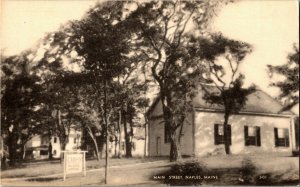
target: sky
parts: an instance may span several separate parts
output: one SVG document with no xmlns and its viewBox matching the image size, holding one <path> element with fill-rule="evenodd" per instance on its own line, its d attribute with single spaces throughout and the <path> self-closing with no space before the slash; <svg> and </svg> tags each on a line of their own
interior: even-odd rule
<svg viewBox="0 0 300 187">
<path fill-rule="evenodd" d="M 252 53 L 248 55 L 242 64 L 241 70 L 246 76 L 246 84 L 256 83 L 261 89 L 267 90 L 273 96 L 278 94 L 275 89 L 268 88 L 269 82 L 268 73 L 266 73 L 266 64 L 277 65 L 286 63 L 288 53 L 292 51 L 293 42 L 298 44 L 299 38 L 298 4 L 298 0 L 266 0 L 258 1 L 247 0 L 232 4 L 223 9 L 214 23 L 215 29 L 220 31 L 228 37 L 249 43 L 253 48 Z"/>
<path fill-rule="evenodd" d="M 247 56 L 241 66 L 241 70 L 246 76 L 245 85 L 255 84 L 260 88 L 264 90 L 274 97 L 278 95 L 278 89 L 268 87 L 270 80 L 266 71 L 266 64 L 279 65 L 285 63 L 287 55 L 292 49 L 292 44 L 299 41 L 298 0 L 242 0 L 239 2 L 233 3 L 223 8 L 214 21 L 213 26 L 214 30 L 222 32 L 227 37 L 249 43 L 253 46 L 253 52 Z M 12 55 L 34 46 L 46 33 L 57 30 L 61 24 L 65 23 L 69 20 L 80 19 L 84 14 L 96 1 L 90 0 L 61 0 L 57 1 L 33 0 L 1 0 L 1 49 L 4 55 Z"/>
</svg>

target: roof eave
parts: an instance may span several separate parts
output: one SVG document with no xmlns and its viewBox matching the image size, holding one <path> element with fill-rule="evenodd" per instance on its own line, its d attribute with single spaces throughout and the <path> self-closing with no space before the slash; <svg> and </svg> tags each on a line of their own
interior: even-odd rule
<svg viewBox="0 0 300 187">
<path fill-rule="evenodd" d="M 245 111 L 241 111 L 235 114 L 237 114 L 237 115 L 241 114 L 252 115 L 269 116 L 274 117 L 286 117 L 288 118 L 296 116 L 296 115 L 292 113 L 293 114 L 289 114 L 275 113 L 267 113 L 259 112 Z M 224 110 L 212 109 L 203 108 L 199 107 L 197 107 L 193 108 L 197 111 L 213 112 L 217 112 L 220 113 L 224 112 Z"/>
</svg>

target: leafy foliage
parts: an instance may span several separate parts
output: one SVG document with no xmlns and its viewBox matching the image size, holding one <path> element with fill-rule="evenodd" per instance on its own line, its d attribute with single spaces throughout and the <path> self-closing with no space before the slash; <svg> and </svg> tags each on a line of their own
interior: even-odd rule
<svg viewBox="0 0 300 187">
<path fill-rule="evenodd" d="M 43 106 L 42 87 L 39 83 L 40 79 L 30 66 L 30 61 L 27 57 L 27 52 L 19 56 L 15 56 L 4 58 L 1 64 L 1 79 L 2 83 L 1 96 L 1 119 L 2 135 L 6 137 L 6 142 L 9 147 L 11 164 L 13 164 L 19 155 L 17 155 L 17 150 L 21 148 L 22 149 L 25 144 L 32 136 L 43 132 L 43 123 L 47 123 L 47 119 L 44 115 L 47 111 Z"/>
<path fill-rule="evenodd" d="M 271 83 L 271 86 L 274 86 L 279 88 L 281 93 L 280 92 L 279 99 L 287 99 L 285 106 L 282 110 L 288 110 L 292 108 L 294 106 L 299 103 L 299 49 L 300 48 L 295 45 L 294 44 L 293 52 L 290 53 L 287 58 L 287 63 L 283 65 L 277 66 L 268 65 L 268 68 L 272 78 L 273 74 L 275 74 L 280 75 L 284 77 L 284 80 L 273 83 Z"/>
<path fill-rule="evenodd" d="M 199 63 L 197 59 L 191 54 L 189 50 L 191 42 L 191 30 L 196 33 L 205 33 L 208 24 L 218 8 L 228 1 L 217 1 L 209 3 L 206 1 L 152 1 L 148 2 L 134 2 L 136 9 L 129 14 L 125 24 L 130 25 L 134 33 L 133 38 L 136 45 L 137 53 L 143 56 L 151 75 L 158 85 L 159 89 L 160 98 L 163 108 L 163 114 L 165 125 L 170 135 L 170 160 L 173 161 L 180 157 L 180 149 L 178 145 L 180 141 L 180 135 L 178 138 L 178 129 L 183 126 L 186 114 L 192 110 L 191 99 L 195 94 L 195 88 L 198 81 L 203 80 L 201 76 L 205 69 L 203 65 Z"/>
<path fill-rule="evenodd" d="M 239 68 L 240 64 L 245 57 L 251 50 L 251 46 L 243 42 L 232 40 L 226 38 L 220 34 L 211 34 L 209 38 L 199 38 L 199 41 L 195 40 L 198 44 L 194 50 L 193 48 L 193 53 L 201 59 L 206 62 L 206 65 L 209 70 L 207 73 L 206 78 L 208 82 L 213 84 L 216 89 L 212 89 L 203 84 L 202 88 L 205 92 L 204 99 L 208 102 L 212 104 L 216 104 L 224 106 L 224 125 L 225 148 L 226 154 L 230 154 L 230 148 L 228 135 L 226 129 L 230 115 L 237 113 L 243 108 L 247 101 L 247 96 L 255 91 L 255 86 L 253 85 L 248 88 L 243 88 L 243 84 L 244 76 L 239 72 Z M 222 63 L 220 61 L 221 56 L 226 61 Z M 225 70 L 227 64 L 227 73 Z"/>
<path fill-rule="evenodd" d="M 224 107 L 227 107 L 226 110 L 230 111 L 231 114 L 238 113 L 245 105 L 247 101 L 247 96 L 255 91 L 255 90 L 254 86 L 248 89 L 244 89 L 242 88 L 243 82 L 243 76 L 240 76 L 239 78 L 232 83 L 232 87 L 230 88 L 226 88 L 222 91 L 216 90 L 217 91 L 212 91 L 210 90 L 214 90 L 209 88 L 209 86 L 205 86 L 201 87 L 205 90 L 205 94 L 203 98 L 209 103 L 213 104 L 224 105 L 222 106 L 227 105 Z M 224 104 L 224 98 L 226 98 L 226 104 Z"/>
<path fill-rule="evenodd" d="M 171 137 L 170 161 L 174 161 L 180 157 L 180 130 L 183 126 L 186 114 L 192 111 L 192 99 L 195 95 L 199 81 L 211 84 L 215 79 L 206 79 L 204 74 L 216 75 L 220 72 L 224 74 L 224 68 L 214 62 L 218 57 L 228 53 L 232 55 L 228 57 L 233 73 L 232 80 L 236 76 L 238 65 L 234 68 L 231 59 L 240 62 L 249 51 L 249 45 L 238 41 L 231 40 L 219 35 L 206 36 L 208 32 L 208 26 L 218 9 L 232 0 L 210 2 L 206 1 L 153 1 L 111 2 L 99 3 L 88 11 L 83 19 L 76 21 L 71 21 L 63 26 L 56 32 L 47 34 L 39 48 L 44 50 L 41 58 L 37 58 L 38 50 L 31 54 L 36 57 L 28 60 L 26 55 L 16 61 L 14 57 L 6 59 L 7 63 L 2 66 L 2 74 L 9 77 L 2 88 L 4 104 L 15 108 L 6 111 L 6 116 L 2 120 L 11 120 L 6 122 L 7 126 L 11 123 L 18 124 L 24 121 L 17 122 L 12 120 L 27 119 L 36 120 L 31 117 L 38 113 L 37 120 L 43 121 L 44 125 L 40 133 L 46 130 L 51 134 L 61 134 L 62 143 L 66 139 L 71 127 L 88 129 L 92 139 L 96 133 L 102 138 L 97 142 L 103 142 L 99 146 L 101 150 L 108 135 L 117 137 L 115 133 L 121 133 L 121 122 L 123 123 L 127 144 L 130 149 L 130 140 L 129 136 L 133 136 L 132 129 L 138 119 L 138 115 L 149 104 L 149 100 L 144 97 L 150 82 L 155 81 L 159 87 L 160 99 L 163 105 L 164 121 Z M 241 89 L 243 76 L 239 76 L 236 81 L 232 81 L 229 89 L 224 91 L 221 96 L 210 94 L 207 100 L 221 103 L 220 97 L 228 98 L 225 104 L 229 112 L 238 111 L 245 103 L 244 96 L 249 93 L 245 90 Z M 26 65 L 21 68 L 23 72 L 29 70 L 35 73 L 19 74 L 14 75 L 15 70 L 24 61 Z M 22 105 L 24 111 L 15 114 L 11 112 Z M 237 93 L 240 97 L 230 98 Z M 31 89 L 27 94 L 22 92 Z M 226 88 L 224 84 L 220 91 Z M 24 117 L 25 113 L 32 115 Z M 114 141 L 118 138 L 109 138 Z M 216 78 L 221 81 L 221 76 Z M 140 74 L 145 75 L 142 79 Z"/>
</svg>

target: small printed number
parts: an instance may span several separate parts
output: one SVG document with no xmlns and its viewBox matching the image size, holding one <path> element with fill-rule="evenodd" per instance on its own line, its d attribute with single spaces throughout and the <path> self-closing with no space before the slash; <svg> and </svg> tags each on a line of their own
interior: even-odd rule
<svg viewBox="0 0 300 187">
<path fill-rule="evenodd" d="M 260 179 L 262 180 L 267 179 L 267 176 L 265 175 L 260 175 L 259 178 Z"/>
</svg>

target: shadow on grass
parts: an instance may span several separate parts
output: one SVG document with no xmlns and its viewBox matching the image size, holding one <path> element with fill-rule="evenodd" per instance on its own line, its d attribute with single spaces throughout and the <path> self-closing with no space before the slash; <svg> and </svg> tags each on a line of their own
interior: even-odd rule
<svg viewBox="0 0 300 187">
<path fill-rule="evenodd" d="M 250 159 L 247 158 L 243 160 L 241 167 L 216 169 L 209 169 L 206 165 L 202 163 L 198 160 L 194 160 L 186 162 L 178 162 L 171 165 L 170 169 L 161 172 L 153 176 L 149 179 L 160 183 L 175 186 L 205 185 L 238 185 L 253 186 L 294 185 L 299 185 L 299 176 L 294 177 L 292 173 L 287 177 L 285 173 L 281 174 L 269 173 L 262 174 L 256 166 Z"/>
<path fill-rule="evenodd" d="M 262 174 L 258 176 L 256 176 L 254 185 L 255 184 L 257 186 L 290 186 L 299 185 L 300 183 L 299 179 L 282 179 L 284 178 L 283 175 L 285 174 L 275 175 L 271 173 L 265 173 L 267 174 Z M 247 184 L 250 185 L 252 184 Z"/>
<path fill-rule="evenodd" d="M 48 182 L 57 180 L 61 180 L 61 177 L 51 177 L 49 178 L 36 178 L 28 179 L 25 181 L 36 182 Z"/>
<path fill-rule="evenodd" d="M 286 173 L 285 172 L 281 174 L 271 173 L 259 173 L 259 170 L 252 161 L 248 158 L 243 160 L 241 169 L 240 170 L 240 176 L 241 180 L 239 180 L 239 184 L 242 185 L 247 185 L 266 186 L 270 186 L 279 185 L 277 186 L 286 185 L 299 185 L 299 176 L 298 179 L 292 178 L 291 174 L 290 174 L 288 179 L 285 177 Z"/>
</svg>

